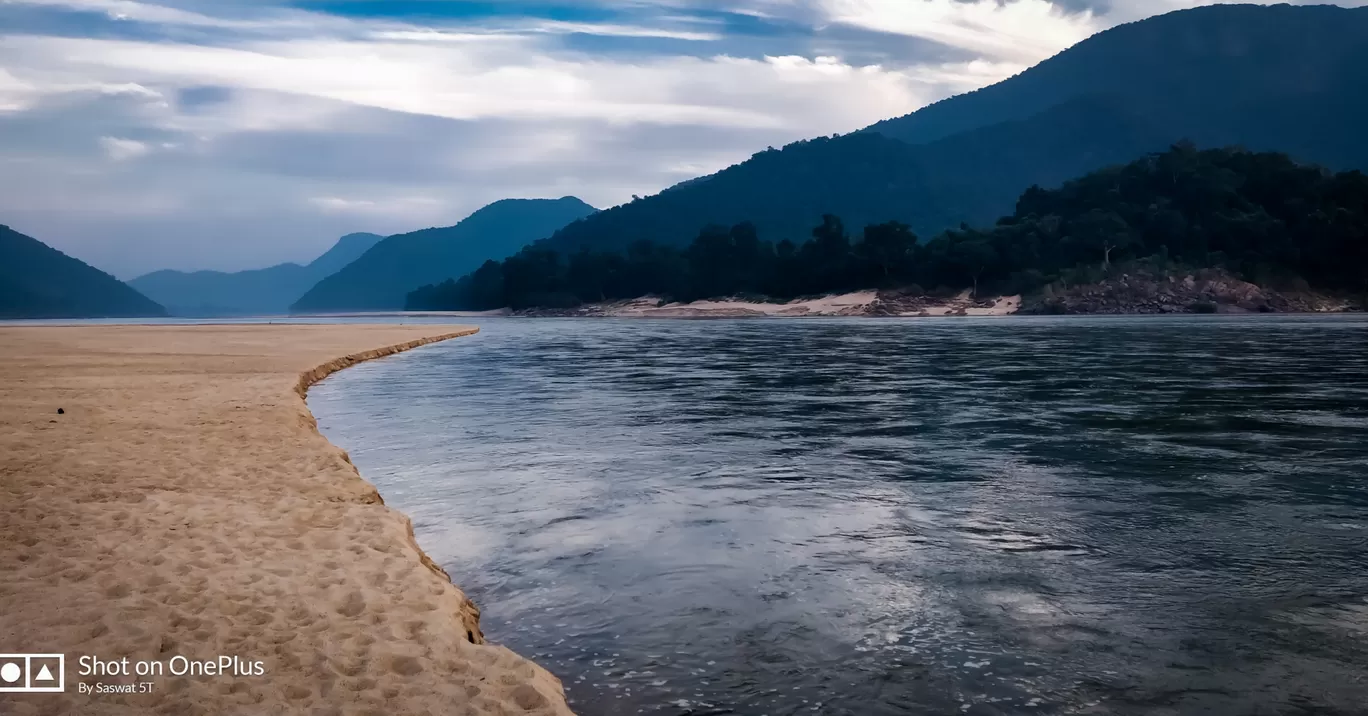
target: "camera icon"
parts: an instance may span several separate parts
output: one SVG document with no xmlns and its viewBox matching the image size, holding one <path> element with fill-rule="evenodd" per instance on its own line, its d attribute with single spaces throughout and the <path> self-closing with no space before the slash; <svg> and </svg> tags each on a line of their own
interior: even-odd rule
<svg viewBox="0 0 1368 716">
<path fill-rule="evenodd" d="M 64 691 L 65 659 L 64 654 L 0 654 L 0 693 L 55 693 Z"/>
</svg>

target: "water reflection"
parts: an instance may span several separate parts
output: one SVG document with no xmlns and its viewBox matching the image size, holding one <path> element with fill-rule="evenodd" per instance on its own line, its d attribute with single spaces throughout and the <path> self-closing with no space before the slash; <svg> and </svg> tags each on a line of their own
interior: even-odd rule
<svg viewBox="0 0 1368 716">
<path fill-rule="evenodd" d="M 536 659 L 562 678 L 579 713 L 904 714 L 1284 712 L 1361 713 L 1368 696 L 1368 332 L 1363 319 L 1012 319 L 993 321 L 486 321 L 480 335 L 351 369 L 312 389 L 310 404 L 329 438 L 345 447 L 390 503 L 413 517 L 420 542 L 483 607 L 486 635 Z"/>
</svg>

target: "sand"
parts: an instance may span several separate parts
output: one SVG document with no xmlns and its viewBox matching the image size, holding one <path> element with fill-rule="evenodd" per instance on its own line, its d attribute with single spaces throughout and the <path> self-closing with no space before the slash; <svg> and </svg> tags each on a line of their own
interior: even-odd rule
<svg viewBox="0 0 1368 716">
<path fill-rule="evenodd" d="M 616 304 L 603 313 L 615 317 L 670 318 L 727 317 L 781 317 L 858 316 L 867 314 L 877 298 L 877 292 L 872 290 L 778 303 L 749 302 L 737 299 L 696 301 L 689 303 L 671 303 L 659 306 L 659 298 L 646 297 Z"/>
<path fill-rule="evenodd" d="M 249 326 L 0 327 L 0 648 L 0 652 L 59 652 L 67 656 L 65 694 L 0 694 L 0 714 L 568 714 L 560 683 L 543 669 L 499 646 L 482 643 L 477 609 L 417 547 L 408 518 L 386 506 L 340 450 L 320 436 L 301 396 L 308 383 L 364 359 L 475 331 L 444 326 Z M 237 655 L 243 664 L 261 660 L 264 676 L 80 677 L 81 655 L 177 666 L 176 655 L 199 661 Z M 81 695 L 77 684 L 151 682 L 151 693 Z"/>
<path fill-rule="evenodd" d="M 989 305 L 981 305 L 971 296 L 971 292 L 965 291 L 951 299 L 910 310 L 897 311 L 893 315 L 913 317 L 942 316 L 1000 316 L 1013 315 L 1020 310 L 1024 298 L 1020 295 L 994 297 Z"/>
<path fill-rule="evenodd" d="M 951 298 L 907 297 L 867 290 L 791 301 L 784 303 L 768 303 L 729 299 L 661 304 L 657 297 L 648 296 L 632 300 L 599 304 L 569 312 L 565 315 L 575 315 L 642 318 L 854 317 L 866 316 L 897 317 L 960 316 L 1002 316 L 1014 314 L 1021 309 L 1022 296 L 1006 296 L 984 301 L 975 300 L 967 290 Z"/>
</svg>

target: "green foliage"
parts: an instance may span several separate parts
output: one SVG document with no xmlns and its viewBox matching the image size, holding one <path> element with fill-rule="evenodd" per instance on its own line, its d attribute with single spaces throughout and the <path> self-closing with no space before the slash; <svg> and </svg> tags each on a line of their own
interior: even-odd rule
<svg viewBox="0 0 1368 716">
<path fill-rule="evenodd" d="M 1075 285 L 1097 282 L 1116 271 L 1114 264 L 1144 259 L 1161 270 L 1174 263 L 1195 267 L 1220 266 L 1242 276 L 1355 292 L 1368 291 L 1368 176 L 1356 171 L 1337 174 L 1294 162 L 1285 155 L 1232 149 L 1201 151 L 1186 142 L 1126 165 L 1098 171 L 1051 191 L 1032 186 L 1019 199 L 1016 212 L 987 230 L 961 226 L 920 245 L 908 226 L 895 222 L 867 226 L 853 244 L 840 218 L 825 215 L 805 243 L 763 241 L 751 223 L 705 227 L 685 250 L 638 241 L 625 253 L 583 249 L 566 260 L 546 247 L 532 246 L 501 263 L 488 262 L 472 275 L 410 293 L 410 309 L 563 306 L 572 301 L 592 302 L 656 294 L 683 301 L 751 293 L 782 299 L 811 294 L 910 284 L 994 294 L 1049 291 L 1052 284 Z"/>
</svg>

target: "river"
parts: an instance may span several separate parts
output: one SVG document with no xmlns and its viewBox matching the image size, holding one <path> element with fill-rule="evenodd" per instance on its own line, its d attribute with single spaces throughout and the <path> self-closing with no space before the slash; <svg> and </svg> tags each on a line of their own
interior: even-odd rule
<svg viewBox="0 0 1368 716">
<path fill-rule="evenodd" d="M 564 681 L 574 709 L 584 716 L 635 714 L 1363 713 L 1368 703 L 1368 322 L 1363 317 L 1221 317 L 694 321 L 481 319 L 482 333 L 348 369 L 310 390 L 309 402 L 325 435 L 344 448 L 389 503 L 413 517 L 419 542 L 482 608 L 486 636 L 540 662 Z"/>
</svg>

